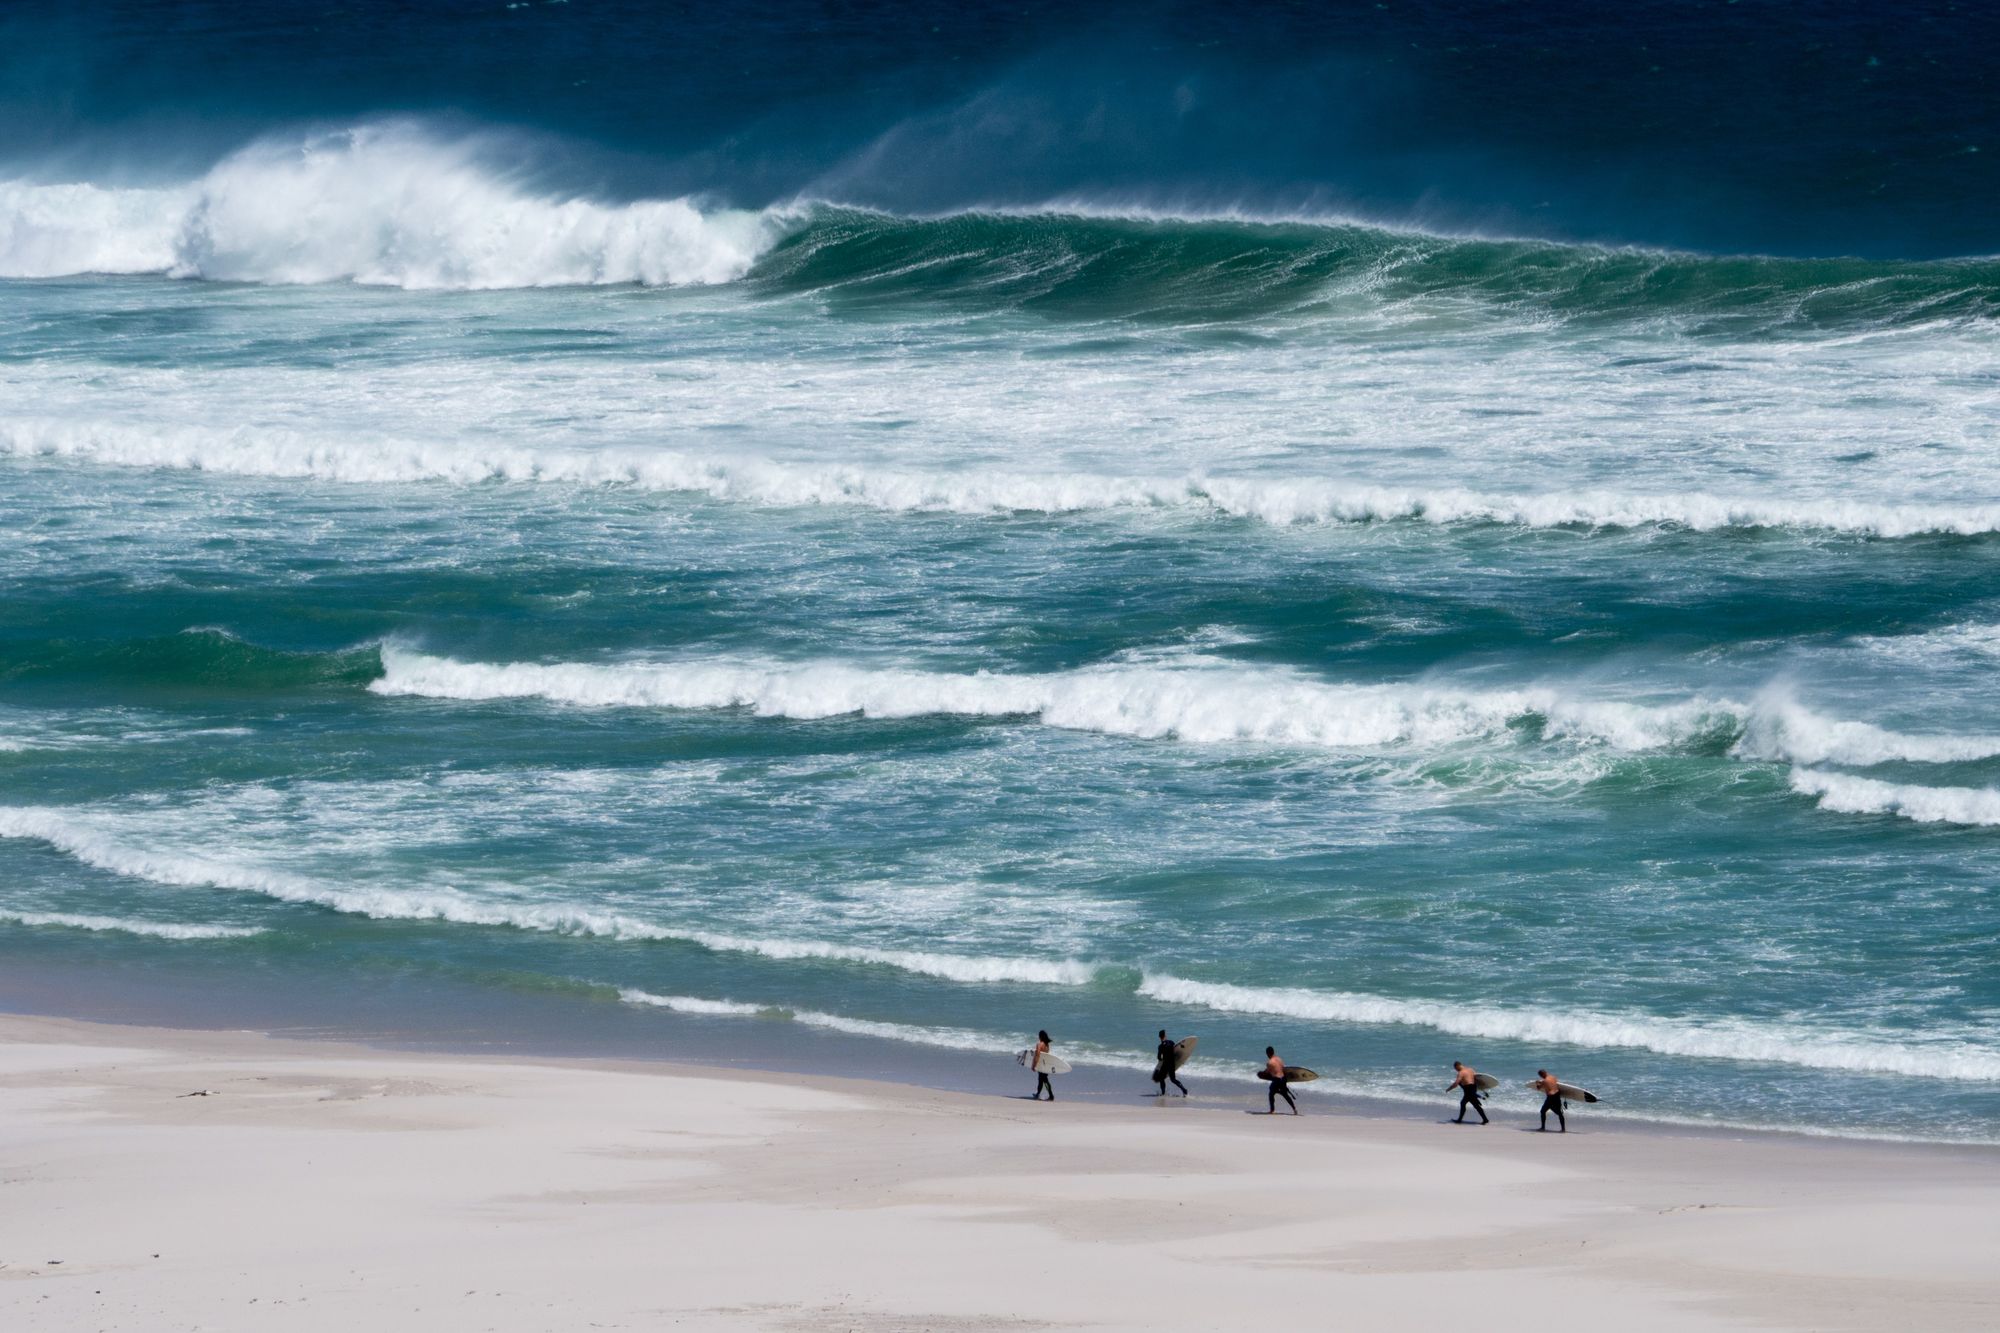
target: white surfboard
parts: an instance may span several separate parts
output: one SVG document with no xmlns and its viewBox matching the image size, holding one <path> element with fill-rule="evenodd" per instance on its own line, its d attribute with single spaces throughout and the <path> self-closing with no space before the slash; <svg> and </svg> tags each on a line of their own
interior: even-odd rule
<svg viewBox="0 0 2000 1333">
<path fill-rule="evenodd" d="M 1037 1052 L 1028 1048 L 1017 1053 L 1017 1063 L 1033 1069 L 1036 1073 L 1055 1074 L 1065 1074 L 1071 1071 L 1072 1065 L 1051 1053 L 1041 1053 L 1038 1058 Z"/>
<path fill-rule="evenodd" d="M 1594 1093 L 1571 1084 L 1558 1082 L 1557 1094 L 1565 1100 L 1593 1104 L 1600 1100 Z M 1525 1086 L 1541 1092 L 1540 1080 L 1529 1080 Z"/>
</svg>

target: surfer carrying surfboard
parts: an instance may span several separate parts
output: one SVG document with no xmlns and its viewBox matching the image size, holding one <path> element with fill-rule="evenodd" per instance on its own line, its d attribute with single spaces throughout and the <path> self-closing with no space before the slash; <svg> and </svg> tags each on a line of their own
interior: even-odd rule
<svg viewBox="0 0 2000 1333">
<path fill-rule="evenodd" d="M 1276 1053 L 1274 1047 L 1266 1047 L 1267 1058 L 1264 1076 L 1268 1081 L 1268 1114 L 1275 1114 L 1275 1102 L 1281 1094 L 1291 1107 L 1292 1115 L 1299 1114 L 1296 1101 L 1288 1087 L 1286 1066 Z"/>
<path fill-rule="evenodd" d="M 1469 1108 L 1477 1113 L 1482 1124 L 1491 1123 L 1483 1109 L 1483 1101 L 1479 1094 L 1478 1072 L 1458 1061 L 1453 1061 L 1453 1067 L 1455 1072 L 1452 1087 L 1460 1093 L 1461 1099 L 1455 1123 L 1463 1123 L 1465 1111 Z"/>
<path fill-rule="evenodd" d="M 1545 1070 L 1538 1070 L 1538 1078 L 1530 1085 L 1544 1092 L 1544 1100 L 1540 1109 L 1540 1130 L 1545 1133 L 1547 1116 L 1552 1111 L 1558 1116 L 1559 1132 L 1566 1132 L 1566 1118 L 1564 1112 L 1560 1080 Z"/>
<path fill-rule="evenodd" d="M 1035 1057 L 1034 1064 L 1037 1075 L 1037 1086 L 1033 1100 L 1041 1100 L 1044 1090 L 1052 1103 L 1055 1099 L 1046 1061 L 1042 1058 L 1051 1054 L 1052 1041 L 1045 1029 L 1038 1032 L 1038 1042 L 1034 1049 Z"/>
<path fill-rule="evenodd" d="M 1177 1069 L 1182 1058 L 1177 1044 L 1169 1038 L 1166 1030 L 1160 1030 L 1157 1051 L 1157 1064 L 1152 1076 L 1159 1089 L 1158 1095 L 1164 1097 L 1166 1093 L 1166 1084 L 1171 1081 L 1184 1098 L 1189 1092 L 1177 1077 Z"/>
</svg>

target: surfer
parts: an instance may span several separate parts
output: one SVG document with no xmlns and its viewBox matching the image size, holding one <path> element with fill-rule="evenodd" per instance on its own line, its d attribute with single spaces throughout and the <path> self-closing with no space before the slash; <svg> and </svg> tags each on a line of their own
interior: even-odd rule
<svg viewBox="0 0 2000 1333">
<path fill-rule="evenodd" d="M 1482 1124 L 1491 1123 L 1483 1109 L 1483 1101 L 1479 1094 L 1476 1071 L 1458 1061 L 1453 1061 L 1453 1067 L 1455 1072 L 1452 1088 L 1460 1093 L 1461 1099 L 1455 1123 L 1463 1123 L 1465 1111 L 1469 1108 L 1477 1112 Z"/>
<path fill-rule="evenodd" d="M 1043 1091 L 1047 1091 L 1047 1100 L 1054 1102 L 1053 1087 L 1043 1058 L 1051 1053 L 1052 1041 L 1045 1029 L 1038 1032 L 1038 1042 L 1034 1049 L 1035 1055 L 1034 1064 L 1037 1075 L 1037 1086 L 1033 1100 L 1041 1100 Z"/>
<path fill-rule="evenodd" d="M 1158 1095 L 1164 1097 L 1166 1093 L 1166 1085 L 1170 1080 L 1185 1098 L 1189 1092 L 1177 1077 L 1177 1064 L 1178 1054 L 1175 1043 L 1169 1038 L 1166 1030 L 1160 1030 L 1157 1051 L 1157 1064 L 1152 1077 L 1159 1089 Z"/>
<path fill-rule="evenodd" d="M 1292 1115 L 1299 1114 L 1296 1101 L 1288 1087 L 1286 1067 L 1275 1051 L 1274 1047 L 1267 1046 L 1266 1051 L 1267 1060 L 1264 1075 L 1269 1081 L 1268 1096 L 1269 1108 L 1266 1114 L 1275 1114 L 1275 1102 L 1281 1094 L 1291 1107 Z"/>
<path fill-rule="evenodd" d="M 1559 1132 L 1566 1132 L 1566 1121 L 1560 1089 L 1560 1081 L 1546 1070 L 1538 1070 L 1538 1076 L 1533 1085 L 1545 1093 L 1540 1112 L 1540 1130 L 1545 1133 L 1547 1116 L 1552 1111 L 1558 1116 Z"/>
</svg>

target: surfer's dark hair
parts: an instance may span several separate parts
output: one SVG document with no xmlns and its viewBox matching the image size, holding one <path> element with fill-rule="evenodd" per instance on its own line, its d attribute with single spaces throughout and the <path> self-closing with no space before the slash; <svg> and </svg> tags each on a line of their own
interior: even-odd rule
<svg viewBox="0 0 2000 1333">
<path fill-rule="evenodd" d="M 1544 1068 L 1537 1071 L 1539 1077 L 1547 1077 L 1547 1072 Z"/>
<path fill-rule="evenodd" d="M 1167 1035 L 1167 1030 L 1163 1029 L 1159 1031 L 1159 1037 L 1164 1040 Z"/>
<path fill-rule="evenodd" d="M 1453 1064 L 1454 1068 L 1464 1068 L 1463 1063 L 1454 1059 Z"/>
<path fill-rule="evenodd" d="M 1046 1030 L 1042 1030 L 1038 1033 L 1040 1041 L 1047 1042 L 1051 1040 Z"/>
<path fill-rule="evenodd" d="M 1275 1048 L 1267 1045 L 1266 1052 L 1267 1057 L 1275 1055 Z"/>
</svg>

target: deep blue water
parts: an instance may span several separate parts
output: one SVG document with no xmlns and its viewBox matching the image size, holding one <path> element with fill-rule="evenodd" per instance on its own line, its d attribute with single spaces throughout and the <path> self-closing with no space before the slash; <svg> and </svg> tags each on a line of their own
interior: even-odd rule
<svg viewBox="0 0 2000 1333">
<path fill-rule="evenodd" d="M 864 1048 L 975 1070 L 1046 1026 L 1080 1066 L 1145 1087 L 1152 1031 L 1200 1032 L 1207 1088 L 1229 1095 L 1266 1041 L 1327 1074 L 1318 1091 L 1424 1098 L 1453 1057 L 1521 1078 L 1543 1064 L 1607 1094 L 1602 1114 L 1987 1141 L 1999 1082 L 2000 500 L 1992 21 L 1980 9 L 1762 5 L 1146 7 L 1076 18 L 1054 7 L 786 6 L 696 10 L 571 2 L 509 6 L 14 6 L 0 22 L 0 996 L 81 1011 L 354 1026 L 688 1053 L 735 1045 L 850 1066 Z"/>
</svg>

